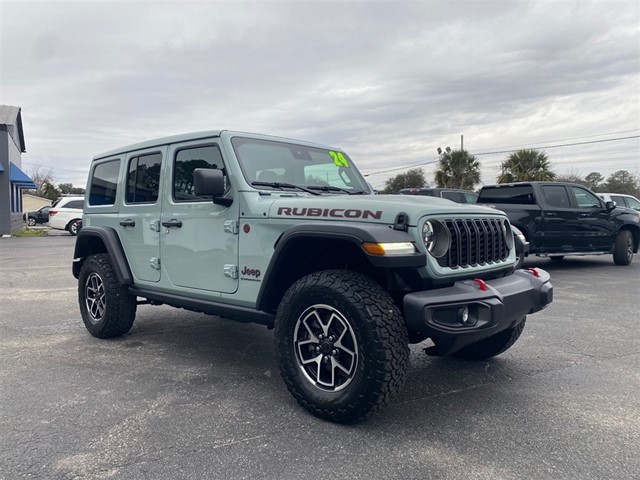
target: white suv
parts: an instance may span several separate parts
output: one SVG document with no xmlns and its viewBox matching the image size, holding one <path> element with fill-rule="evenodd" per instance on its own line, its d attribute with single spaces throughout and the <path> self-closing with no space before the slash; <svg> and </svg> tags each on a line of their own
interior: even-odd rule
<svg viewBox="0 0 640 480">
<path fill-rule="evenodd" d="M 635 197 L 631 195 L 616 193 L 599 193 L 598 195 L 606 201 L 615 201 L 617 206 L 631 208 L 640 211 L 640 201 Z"/>
<path fill-rule="evenodd" d="M 74 236 L 77 234 L 81 227 L 81 222 L 83 211 L 84 197 L 64 197 L 53 204 L 49 212 L 49 217 L 48 226 L 54 229 L 66 230 Z"/>
</svg>

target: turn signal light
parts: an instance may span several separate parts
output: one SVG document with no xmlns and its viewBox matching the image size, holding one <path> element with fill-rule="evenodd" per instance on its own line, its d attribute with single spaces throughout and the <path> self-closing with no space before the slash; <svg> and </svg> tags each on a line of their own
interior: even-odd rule
<svg viewBox="0 0 640 480">
<path fill-rule="evenodd" d="M 368 253 L 372 255 L 381 256 L 408 255 L 415 253 L 415 248 L 412 242 L 396 242 L 392 243 L 363 243 L 362 248 Z"/>
</svg>

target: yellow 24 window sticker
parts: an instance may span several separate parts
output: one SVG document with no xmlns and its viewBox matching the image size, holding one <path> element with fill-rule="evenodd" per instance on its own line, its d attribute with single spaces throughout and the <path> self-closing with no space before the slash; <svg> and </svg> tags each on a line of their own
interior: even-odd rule
<svg viewBox="0 0 640 480">
<path fill-rule="evenodd" d="M 329 151 L 329 153 L 333 160 L 336 166 L 340 166 L 349 167 L 349 164 L 346 158 L 343 154 L 342 152 Z"/>
</svg>

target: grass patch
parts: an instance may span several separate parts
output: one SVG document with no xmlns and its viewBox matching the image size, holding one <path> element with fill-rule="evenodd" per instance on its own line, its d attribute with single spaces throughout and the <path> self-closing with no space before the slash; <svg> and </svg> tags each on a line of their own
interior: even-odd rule
<svg viewBox="0 0 640 480">
<path fill-rule="evenodd" d="M 16 237 L 42 237 L 47 236 L 48 232 L 47 230 L 43 229 L 33 229 L 25 228 L 21 230 L 20 230 L 13 234 Z"/>
</svg>

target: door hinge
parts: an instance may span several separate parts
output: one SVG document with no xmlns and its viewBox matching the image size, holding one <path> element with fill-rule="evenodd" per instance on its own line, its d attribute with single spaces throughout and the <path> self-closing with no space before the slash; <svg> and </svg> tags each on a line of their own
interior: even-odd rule
<svg viewBox="0 0 640 480">
<path fill-rule="evenodd" d="M 225 276 L 233 279 L 237 279 L 238 277 L 238 266 L 233 264 L 225 264 L 224 267 L 224 274 Z"/>
<path fill-rule="evenodd" d="M 235 234 L 238 234 L 239 230 L 238 223 L 236 220 L 228 220 L 224 222 L 224 232 Z"/>
<path fill-rule="evenodd" d="M 160 230 L 160 222 L 159 220 L 155 220 L 151 222 L 150 223 L 150 230 L 155 232 L 159 232 Z"/>
<path fill-rule="evenodd" d="M 155 257 L 151 257 L 153 258 L 150 258 L 150 266 L 155 269 L 158 270 L 162 269 L 161 268 L 161 263 L 160 258 Z"/>
</svg>

